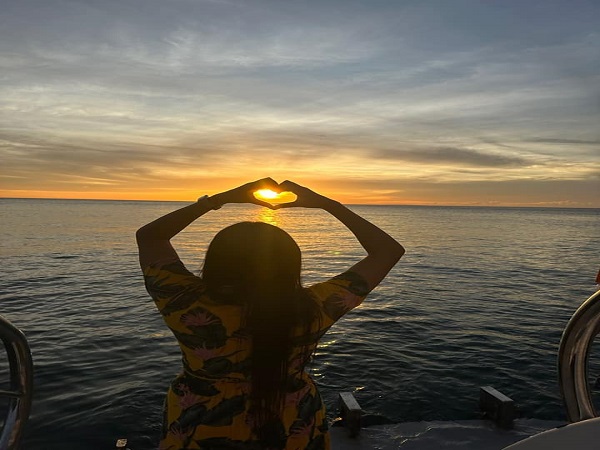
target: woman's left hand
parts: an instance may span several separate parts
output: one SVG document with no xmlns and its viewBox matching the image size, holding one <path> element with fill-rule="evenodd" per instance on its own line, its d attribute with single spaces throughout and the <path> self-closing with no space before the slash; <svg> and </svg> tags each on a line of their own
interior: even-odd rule
<svg viewBox="0 0 600 450">
<path fill-rule="evenodd" d="M 229 203 L 250 203 L 255 204 L 273 209 L 273 206 L 267 202 L 257 199 L 254 195 L 255 192 L 262 189 L 269 189 L 277 192 L 280 190 L 279 185 L 276 181 L 271 178 L 265 178 L 245 184 L 236 188 L 214 195 L 210 197 L 211 202 L 216 206 L 220 206 Z"/>
</svg>

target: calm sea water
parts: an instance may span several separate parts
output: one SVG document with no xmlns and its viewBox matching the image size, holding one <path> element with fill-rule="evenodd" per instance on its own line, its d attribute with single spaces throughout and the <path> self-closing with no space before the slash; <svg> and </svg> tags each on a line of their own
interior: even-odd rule
<svg viewBox="0 0 600 450">
<path fill-rule="evenodd" d="M 336 324 L 324 338 L 311 369 L 333 416 L 338 391 L 353 391 L 366 412 L 385 415 L 395 421 L 468 419 L 478 417 L 478 387 L 490 384 L 516 400 L 522 417 L 563 420 L 564 415 L 556 380 L 556 354 L 563 328 L 577 307 L 597 289 L 593 281 L 600 266 L 600 210 L 381 206 L 352 206 L 355 211 L 382 227 L 406 246 L 408 253 L 361 307 Z M 160 424 L 162 403 L 166 387 L 181 366 L 177 346 L 145 291 L 137 261 L 134 233 L 139 226 L 184 204 L 164 202 L 133 202 L 0 199 L 2 236 L 0 247 L 3 265 L 0 283 L 0 313 L 22 329 L 29 339 L 36 369 L 34 406 L 25 441 L 25 449 L 112 449 L 118 437 L 127 437 L 133 450 L 154 449 Z M 252 206 L 228 206 L 201 218 L 173 242 L 190 270 L 199 271 L 208 242 L 221 227 L 242 220 L 262 220 L 281 226 L 297 240 L 304 254 L 304 284 L 315 282 L 343 271 L 363 256 L 362 248 L 342 225 L 322 211 L 291 209 L 274 212 Z M 600 376 L 597 352 L 592 356 L 592 375 Z M 0 375 L 6 375 L 6 361 L 1 361 Z"/>
</svg>

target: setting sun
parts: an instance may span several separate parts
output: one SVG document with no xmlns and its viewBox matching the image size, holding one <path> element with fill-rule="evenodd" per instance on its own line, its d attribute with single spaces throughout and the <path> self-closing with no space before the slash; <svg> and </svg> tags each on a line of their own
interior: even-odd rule
<svg viewBox="0 0 600 450">
<path fill-rule="evenodd" d="M 296 200 L 296 195 L 291 192 L 284 192 L 278 193 L 269 189 L 262 189 L 253 193 L 255 197 L 260 200 L 267 201 L 272 204 L 290 203 Z"/>
<path fill-rule="evenodd" d="M 257 191 L 256 191 L 254 195 L 258 198 L 261 199 L 269 199 L 269 200 L 278 198 L 279 194 L 276 192 L 269 189 L 262 189 Z"/>
</svg>

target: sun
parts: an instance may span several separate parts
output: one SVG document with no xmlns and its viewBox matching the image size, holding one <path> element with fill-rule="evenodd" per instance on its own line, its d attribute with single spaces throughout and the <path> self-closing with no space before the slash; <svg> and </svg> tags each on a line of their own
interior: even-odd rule
<svg viewBox="0 0 600 450">
<path fill-rule="evenodd" d="M 255 191 L 252 195 L 259 200 L 265 201 L 272 205 L 294 202 L 297 198 L 297 196 L 291 192 L 286 191 L 279 193 L 269 189 L 263 189 Z"/>
<path fill-rule="evenodd" d="M 269 189 L 263 189 L 259 190 L 254 193 L 255 197 L 259 198 L 260 199 L 276 199 L 279 195 L 278 193 Z"/>
</svg>

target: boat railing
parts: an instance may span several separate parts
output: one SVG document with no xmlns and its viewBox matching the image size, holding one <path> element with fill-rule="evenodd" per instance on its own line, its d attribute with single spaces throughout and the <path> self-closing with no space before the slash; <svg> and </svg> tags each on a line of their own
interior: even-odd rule
<svg viewBox="0 0 600 450">
<path fill-rule="evenodd" d="M 8 363 L 8 369 L 10 376 L 8 389 L 0 389 L 0 397 L 9 399 L 2 429 L 0 435 L 0 450 L 17 450 L 19 446 L 25 424 L 28 420 L 31 409 L 33 385 L 33 363 L 29 346 L 25 335 L 6 319 L 0 316 L 0 336 L 6 351 Z"/>
<path fill-rule="evenodd" d="M 588 298 L 575 312 L 564 330 L 559 347 L 558 358 L 558 369 L 560 390 L 567 413 L 568 422 L 577 422 L 597 417 L 591 394 L 588 365 L 591 348 L 595 337 L 600 331 L 600 289 L 594 294 Z"/>
</svg>

